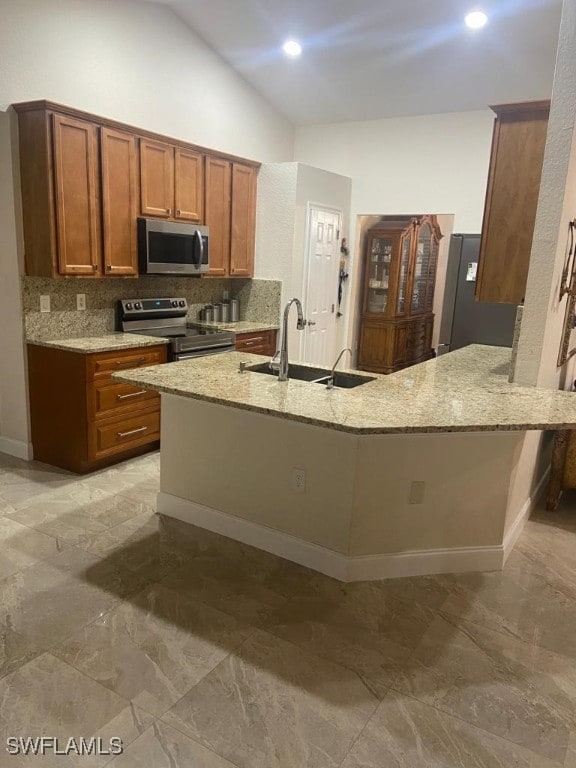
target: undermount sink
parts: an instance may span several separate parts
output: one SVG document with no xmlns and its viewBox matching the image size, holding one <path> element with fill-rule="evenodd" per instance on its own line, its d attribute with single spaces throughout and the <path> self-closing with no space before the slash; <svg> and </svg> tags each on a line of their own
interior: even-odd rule
<svg viewBox="0 0 576 768">
<path fill-rule="evenodd" d="M 330 369 L 309 367 L 296 364 L 290 364 L 289 369 L 289 378 L 306 382 L 322 384 L 326 385 L 331 375 Z M 350 389 L 375 380 L 375 377 L 361 375 L 341 372 L 336 371 L 333 376 L 335 388 L 341 388 Z M 277 371 L 272 370 L 268 362 L 265 363 L 247 366 L 246 370 L 252 372 L 261 373 L 277 377 L 278 375 Z"/>
</svg>

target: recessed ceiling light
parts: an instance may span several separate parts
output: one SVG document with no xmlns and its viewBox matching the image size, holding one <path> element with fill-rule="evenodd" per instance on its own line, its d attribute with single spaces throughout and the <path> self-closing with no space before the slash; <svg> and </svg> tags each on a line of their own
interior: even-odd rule
<svg viewBox="0 0 576 768">
<path fill-rule="evenodd" d="M 484 27 L 488 21 L 487 15 L 482 11 L 477 10 L 467 14 L 465 18 L 465 22 L 467 26 L 471 29 L 480 29 Z"/>
<path fill-rule="evenodd" d="M 298 57 L 302 52 L 302 47 L 300 43 L 295 40 L 290 39 L 285 42 L 282 47 L 285 54 L 292 57 Z"/>
</svg>

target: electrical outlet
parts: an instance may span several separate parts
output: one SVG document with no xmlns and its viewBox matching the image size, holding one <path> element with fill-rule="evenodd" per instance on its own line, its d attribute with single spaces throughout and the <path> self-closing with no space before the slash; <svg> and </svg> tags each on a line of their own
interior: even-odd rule
<svg viewBox="0 0 576 768">
<path fill-rule="evenodd" d="M 292 471 L 292 483 L 294 492 L 299 493 L 305 493 L 306 489 L 306 470 L 299 468 L 294 468 Z"/>
<path fill-rule="evenodd" d="M 50 295 L 40 295 L 40 313 L 49 313 L 51 310 Z"/>
<path fill-rule="evenodd" d="M 425 481 L 413 481 L 410 488 L 409 503 L 412 504 L 422 504 L 424 501 L 425 485 Z"/>
<path fill-rule="evenodd" d="M 77 309 L 78 311 L 82 311 L 86 310 L 86 295 L 84 294 L 78 294 L 76 295 L 77 301 Z"/>
</svg>

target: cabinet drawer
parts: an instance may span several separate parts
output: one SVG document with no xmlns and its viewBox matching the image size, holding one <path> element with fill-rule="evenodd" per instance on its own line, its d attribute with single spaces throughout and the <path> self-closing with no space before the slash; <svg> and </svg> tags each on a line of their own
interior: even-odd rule
<svg viewBox="0 0 576 768">
<path fill-rule="evenodd" d="M 255 333 L 237 334 L 235 344 L 236 351 L 243 351 L 258 354 L 273 355 L 276 350 L 276 330 Z"/>
<path fill-rule="evenodd" d="M 90 439 L 92 458 L 99 458 L 110 453 L 122 452 L 160 439 L 160 410 L 156 408 L 147 411 L 143 411 L 112 421 L 94 423 L 90 427 L 91 439 Z"/>
<path fill-rule="evenodd" d="M 159 405 L 160 398 L 156 392 L 142 389 L 128 384 L 120 383 L 112 383 L 107 378 L 88 385 L 91 389 L 89 397 L 89 417 L 93 420 L 112 417 L 121 415 L 127 411 L 137 410 L 145 406 Z"/>
<path fill-rule="evenodd" d="M 127 350 L 124 352 L 110 352 L 97 354 L 88 356 L 87 369 L 88 380 L 93 380 L 108 377 L 113 373 L 119 371 L 158 364 L 166 361 L 166 348 L 163 346 Z"/>
</svg>

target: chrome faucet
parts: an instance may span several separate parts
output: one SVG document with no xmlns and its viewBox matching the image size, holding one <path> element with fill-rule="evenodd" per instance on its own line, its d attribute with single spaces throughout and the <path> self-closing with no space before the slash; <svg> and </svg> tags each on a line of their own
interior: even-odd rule
<svg viewBox="0 0 576 768">
<path fill-rule="evenodd" d="M 286 305 L 283 316 L 281 347 L 279 351 L 275 354 L 270 363 L 273 370 L 278 370 L 278 381 L 287 381 L 289 368 L 288 349 L 288 319 L 291 306 L 294 302 L 297 307 L 298 316 L 297 325 L 297 330 L 304 330 L 306 323 L 303 315 L 302 304 L 298 298 L 292 298 Z M 279 353 L 279 363 L 273 361 Z"/>
<path fill-rule="evenodd" d="M 349 352 L 352 356 L 352 348 L 343 348 L 339 354 L 331 370 L 330 376 L 328 378 L 326 385 L 328 389 L 332 389 L 334 386 L 334 376 L 335 370 L 338 364 L 345 353 L 345 352 Z"/>
</svg>

